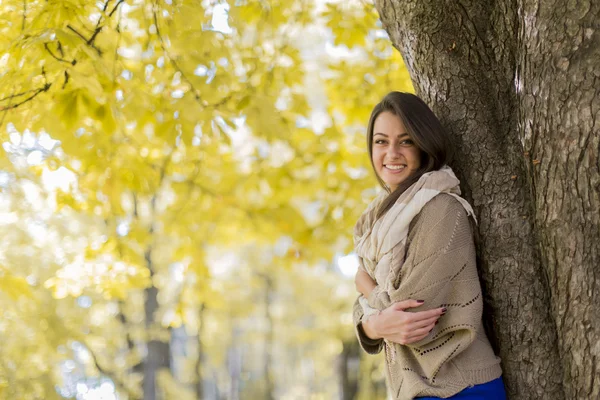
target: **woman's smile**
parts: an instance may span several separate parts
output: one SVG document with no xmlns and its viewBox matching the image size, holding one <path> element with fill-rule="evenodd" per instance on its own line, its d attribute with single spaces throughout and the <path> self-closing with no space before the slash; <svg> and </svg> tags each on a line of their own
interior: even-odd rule
<svg viewBox="0 0 600 400">
<path fill-rule="evenodd" d="M 406 166 L 405 164 L 386 164 L 385 167 L 389 170 L 393 171 L 394 173 L 403 171 Z"/>
</svg>

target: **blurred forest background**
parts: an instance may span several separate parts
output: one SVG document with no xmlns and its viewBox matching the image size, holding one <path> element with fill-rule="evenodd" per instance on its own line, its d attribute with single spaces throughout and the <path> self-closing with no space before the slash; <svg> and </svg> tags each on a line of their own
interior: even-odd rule
<svg viewBox="0 0 600 400">
<path fill-rule="evenodd" d="M 351 309 L 355 294 L 351 233 L 354 222 L 377 191 L 365 147 L 365 128 L 372 106 L 389 90 L 413 91 L 399 53 L 393 49 L 372 5 L 368 1 L 286 0 L 100 0 L 0 0 L 0 340 L 0 399 L 384 399 L 385 388 L 382 359 L 360 354 L 352 326 Z"/>
</svg>

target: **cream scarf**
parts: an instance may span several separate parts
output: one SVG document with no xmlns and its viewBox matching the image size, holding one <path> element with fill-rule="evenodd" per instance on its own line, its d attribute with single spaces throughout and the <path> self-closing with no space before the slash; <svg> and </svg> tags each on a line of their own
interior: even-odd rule
<svg viewBox="0 0 600 400">
<path fill-rule="evenodd" d="M 396 202 L 382 217 L 375 221 L 377 210 L 388 194 L 384 191 L 374 199 L 359 219 L 354 229 L 354 237 L 355 251 L 359 258 L 360 265 L 382 289 L 389 293 L 394 290 L 395 278 L 399 273 L 406 256 L 406 243 L 410 223 L 413 219 L 429 201 L 439 193 L 446 193 L 455 197 L 462 205 L 468 214 L 475 219 L 473 211 L 468 202 L 460 197 L 459 181 L 450 167 L 445 166 L 438 170 L 424 174 L 400 196 Z M 371 307 L 364 296 L 360 296 L 359 301 L 363 309 L 365 318 L 379 311 Z M 394 260 L 391 264 L 391 253 L 394 248 Z"/>
</svg>

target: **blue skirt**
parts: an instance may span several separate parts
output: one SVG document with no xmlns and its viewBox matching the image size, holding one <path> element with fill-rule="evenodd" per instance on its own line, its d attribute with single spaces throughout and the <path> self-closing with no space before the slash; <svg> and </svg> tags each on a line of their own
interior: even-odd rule
<svg viewBox="0 0 600 400">
<path fill-rule="evenodd" d="M 449 399 L 479 400 L 506 400 L 506 395 L 502 377 L 501 377 L 486 383 L 477 385 L 465 389 L 453 396 L 449 397 Z M 436 400 L 441 398 L 435 397 L 419 397 L 414 400 Z"/>
</svg>

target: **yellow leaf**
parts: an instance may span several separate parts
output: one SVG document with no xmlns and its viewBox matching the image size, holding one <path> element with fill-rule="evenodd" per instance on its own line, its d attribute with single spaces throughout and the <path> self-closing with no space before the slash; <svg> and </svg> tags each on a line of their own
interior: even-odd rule
<svg viewBox="0 0 600 400">
<path fill-rule="evenodd" d="M 0 291 L 5 293 L 14 300 L 16 300 L 23 296 L 30 298 L 33 298 L 33 294 L 29 285 L 25 278 L 19 277 L 12 274 L 5 268 L 0 266 Z"/>
</svg>

